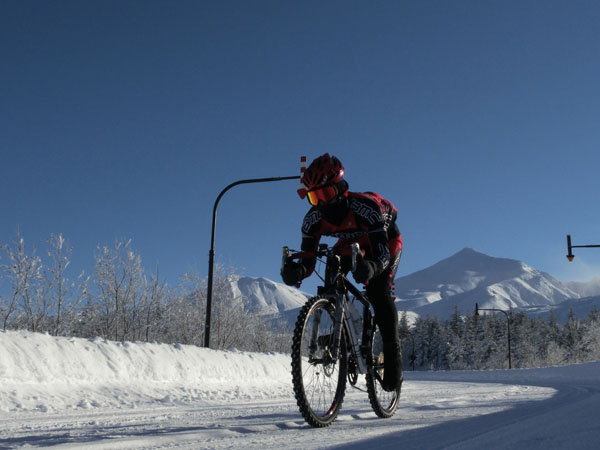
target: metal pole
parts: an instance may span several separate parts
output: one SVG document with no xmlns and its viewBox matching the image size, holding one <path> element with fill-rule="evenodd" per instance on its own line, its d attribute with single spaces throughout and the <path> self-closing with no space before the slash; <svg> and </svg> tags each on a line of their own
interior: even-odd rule
<svg viewBox="0 0 600 450">
<path fill-rule="evenodd" d="M 277 177 L 253 179 L 240 180 L 232 183 L 223 189 L 217 197 L 213 207 L 211 239 L 211 245 L 209 253 L 209 264 L 207 290 L 207 305 L 205 323 L 204 347 L 209 348 L 210 338 L 211 308 L 212 310 L 212 296 L 214 269 L 214 260 L 215 252 L 214 247 L 215 239 L 216 219 L 218 203 L 226 192 L 237 185 L 255 183 L 270 182 L 296 179 L 300 179 L 300 176 L 290 176 L 288 177 Z"/>
<path fill-rule="evenodd" d="M 567 235 L 567 241 L 568 253 L 566 256 L 570 263 L 574 258 L 574 255 L 572 254 L 572 250 L 571 235 Z"/>
<path fill-rule="evenodd" d="M 509 365 L 509 369 L 512 369 L 511 349 L 511 334 L 510 319 L 509 314 L 505 312 L 507 318 L 508 342 L 508 351 Z"/>
<path fill-rule="evenodd" d="M 568 254 L 566 255 L 567 259 L 571 262 L 574 258 L 572 251 L 573 248 L 600 248 L 600 245 L 572 245 L 571 240 L 571 235 L 567 235 L 567 242 Z"/>
</svg>

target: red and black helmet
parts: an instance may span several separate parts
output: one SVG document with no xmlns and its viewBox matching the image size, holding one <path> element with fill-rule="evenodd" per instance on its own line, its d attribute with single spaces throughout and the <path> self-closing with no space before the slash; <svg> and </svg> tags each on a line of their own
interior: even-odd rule
<svg viewBox="0 0 600 450">
<path fill-rule="evenodd" d="M 308 192 L 317 189 L 327 186 L 332 186 L 338 184 L 343 178 L 344 172 L 344 168 L 339 159 L 326 153 L 313 161 L 305 171 L 301 179 L 301 184 L 305 187 L 298 190 L 298 194 L 303 200 Z"/>
</svg>

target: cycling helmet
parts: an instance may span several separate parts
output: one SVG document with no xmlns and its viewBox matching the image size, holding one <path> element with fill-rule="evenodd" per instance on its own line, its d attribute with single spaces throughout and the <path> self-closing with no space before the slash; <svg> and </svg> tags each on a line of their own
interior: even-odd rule
<svg viewBox="0 0 600 450">
<path fill-rule="evenodd" d="M 339 159 L 326 153 L 314 160 L 304 172 L 301 181 L 303 188 L 298 190 L 299 197 L 304 199 L 308 192 L 314 190 L 327 186 L 333 186 L 348 185 L 345 183 L 339 183 L 343 180 L 344 168 Z"/>
</svg>

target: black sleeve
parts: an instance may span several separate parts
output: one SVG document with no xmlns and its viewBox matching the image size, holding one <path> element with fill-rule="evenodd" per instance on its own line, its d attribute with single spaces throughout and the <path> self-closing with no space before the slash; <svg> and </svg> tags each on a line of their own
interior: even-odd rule
<svg viewBox="0 0 600 450">
<path fill-rule="evenodd" d="M 383 228 L 372 230 L 369 231 L 369 238 L 373 254 L 373 261 L 376 263 L 377 267 L 375 275 L 381 274 L 388 266 L 390 262 L 390 255 L 387 234 Z"/>
<path fill-rule="evenodd" d="M 302 226 L 302 233 L 301 252 L 316 252 L 321 236 L 321 216 L 319 212 L 316 208 L 311 208 L 305 217 Z M 306 278 L 311 275 L 316 264 L 316 257 L 304 258 L 301 261 L 302 265 L 307 269 L 304 277 Z"/>
</svg>

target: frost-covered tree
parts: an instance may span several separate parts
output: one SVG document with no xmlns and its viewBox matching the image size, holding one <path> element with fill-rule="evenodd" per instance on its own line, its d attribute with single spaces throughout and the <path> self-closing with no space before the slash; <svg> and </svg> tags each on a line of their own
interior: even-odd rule
<svg viewBox="0 0 600 450">
<path fill-rule="evenodd" d="M 398 326 L 398 334 L 401 341 L 405 341 L 405 340 L 410 333 L 410 329 L 408 321 L 408 316 L 406 311 L 402 311 Z"/>
<path fill-rule="evenodd" d="M 152 276 L 149 282 L 144 281 L 143 301 L 141 303 L 141 310 L 139 315 L 138 313 L 139 322 L 136 327 L 136 331 L 137 339 L 149 342 L 154 341 L 159 339 L 167 318 L 165 314 L 167 310 L 166 306 L 172 297 L 171 291 L 166 283 L 161 283 L 159 277 L 157 268 L 156 274 Z"/>
<path fill-rule="evenodd" d="M 2 272 L 2 279 L 9 287 L 9 296 L 0 296 L 0 311 L 2 322 L 2 329 L 5 330 L 9 327 L 13 315 L 17 313 L 18 304 L 21 290 L 21 286 L 16 276 L 16 265 L 11 261 L 10 247 L 3 245 L 1 248 L 6 255 L 9 262 L 6 264 L 0 264 L 0 269 Z"/>
<path fill-rule="evenodd" d="M 46 300 L 43 296 L 42 275 L 42 263 L 41 258 L 35 255 L 35 248 L 29 255 L 26 250 L 24 237 L 18 232 L 16 239 L 12 240 L 12 245 L 2 245 L 2 250 L 6 257 L 5 263 L 0 266 L 11 288 L 10 294 L 2 308 L 3 329 L 6 329 L 12 319 L 16 327 L 24 327 L 31 331 L 40 331 L 46 318 L 47 310 Z"/>
<path fill-rule="evenodd" d="M 68 278 L 72 249 L 61 234 L 51 236 L 46 261 L 37 256 L 34 249 L 27 251 L 23 237 L 19 234 L 10 244 L 0 246 L 0 281 L 4 294 L 0 299 L 0 324 L 3 329 L 25 328 L 34 331 L 90 338 L 99 337 L 116 340 L 135 340 L 204 345 L 207 279 L 199 274 L 186 274 L 176 290 L 159 281 L 158 269 L 148 280 L 141 263 L 141 257 L 132 250 L 130 241 L 116 241 L 113 247 L 98 247 L 94 259 L 94 270 L 89 281 L 83 275 L 73 281 Z M 410 328 L 406 312 L 399 319 L 399 336 L 402 342 L 405 367 L 409 367 L 415 354 L 415 369 L 494 369 L 507 367 L 507 322 L 504 316 L 492 313 L 478 317 L 461 315 L 456 306 L 447 321 L 441 321 L 436 317 L 419 317 Z M 559 323 L 552 312 L 547 319 L 529 317 L 523 312 L 510 312 L 511 344 L 513 367 L 537 367 L 600 360 L 600 311 L 593 306 L 586 318 L 578 318 L 571 309 L 566 323 Z M 286 352 L 290 351 L 291 325 L 285 321 L 253 314 L 249 309 L 248 299 L 232 288 L 236 276 L 234 270 L 218 266 L 213 285 L 211 348 Z"/>
<path fill-rule="evenodd" d="M 466 367 L 465 356 L 465 320 L 460 314 L 457 305 L 454 305 L 451 317 L 446 327 L 446 360 L 447 368 L 452 369 L 463 369 Z"/>
<path fill-rule="evenodd" d="M 216 276 L 213 285 L 213 310 L 211 329 L 211 348 L 223 349 L 232 348 L 240 348 L 245 342 L 245 338 L 249 336 L 251 330 L 245 300 L 242 296 L 235 296 L 231 288 L 231 278 L 228 276 Z"/>
<path fill-rule="evenodd" d="M 197 272 L 192 272 L 182 275 L 177 292 L 165 306 L 166 309 L 164 315 L 166 322 L 163 327 L 163 334 L 167 342 L 175 342 L 203 346 L 204 344 L 204 337 L 206 302 L 206 279 L 202 278 Z"/>
<path fill-rule="evenodd" d="M 586 318 L 582 322 L 581 345 L 582 354 L 585 361 L 594 361 L 600 359 L 600 312 L 596 306 L 594 305 L 589 312 Z"/>
<path fill-rule="evenodd" d="M 582 329 L 580 320 L 576 317 L 572 308 L 569 311 L 567 321 L 561 334 L 561 344 L 565 349 L 569 363 L 575 363 L 581 362 L 583 356 L 581 339 L 582 337 Z"/>
<path fill-rule="evenodd" d="M 87 294 L 87 286 L 89 279 L 82 270 L 76 281 L 73 281 L 66 277 L 66 272 L 71 262 L 72 248 L 66 241 L 62 234 L 52 234 L 48 241 L 49 245 L 48 255 L 51 260 L 51 265 L 46 267 L 45 277 L 48 285 L 48 296 L 53 307 L 53 312 L 55 316 L 50 327 L 50 332 L 54 335 L 65 334 L 70 335 L 69 325 L 73 315 Z"/>
<path fill-rule="evenodd" d="M 211 319 L 211 332 L 210 347 L 218 349 L 229 349 L 234 348 L 253 351 L 288 351 L 291 347 L 291 330 L 289 325 L 284 322 L 254 314 L 249 310 L 248 299 L 234 292 L 232 284 L 236 277 L 233 269 L 226 269 L 222 266 L 216 265 L 213 282 L 213 299 Z M 207 284 L 207 280 L 196 272 L 183 275 L 177 294 L 164 305 L 165 310 L 162 316 L 168 318 L 161 334 L 166 342 L 176 342 L 203 346 L 204 342 Z"/>
<path fill-rule="evenodd" d="M 98 291 L 98 301 L 101 305 L 103 318 L 103 333 L 105 337 L 119 341 L 123 341 L 132 338 L 133 325 L 137 322 L 139 311 L 138 304 L 143 294 L 143 270 L 141 264 L 141 257 L 134 252 L 131 247 L 131 240 L 125 241 L 116 241 L 113 247 L 102 247 L 98 246 L 95 257 L 94 272 L 94 283 Z"/>
</svg>

